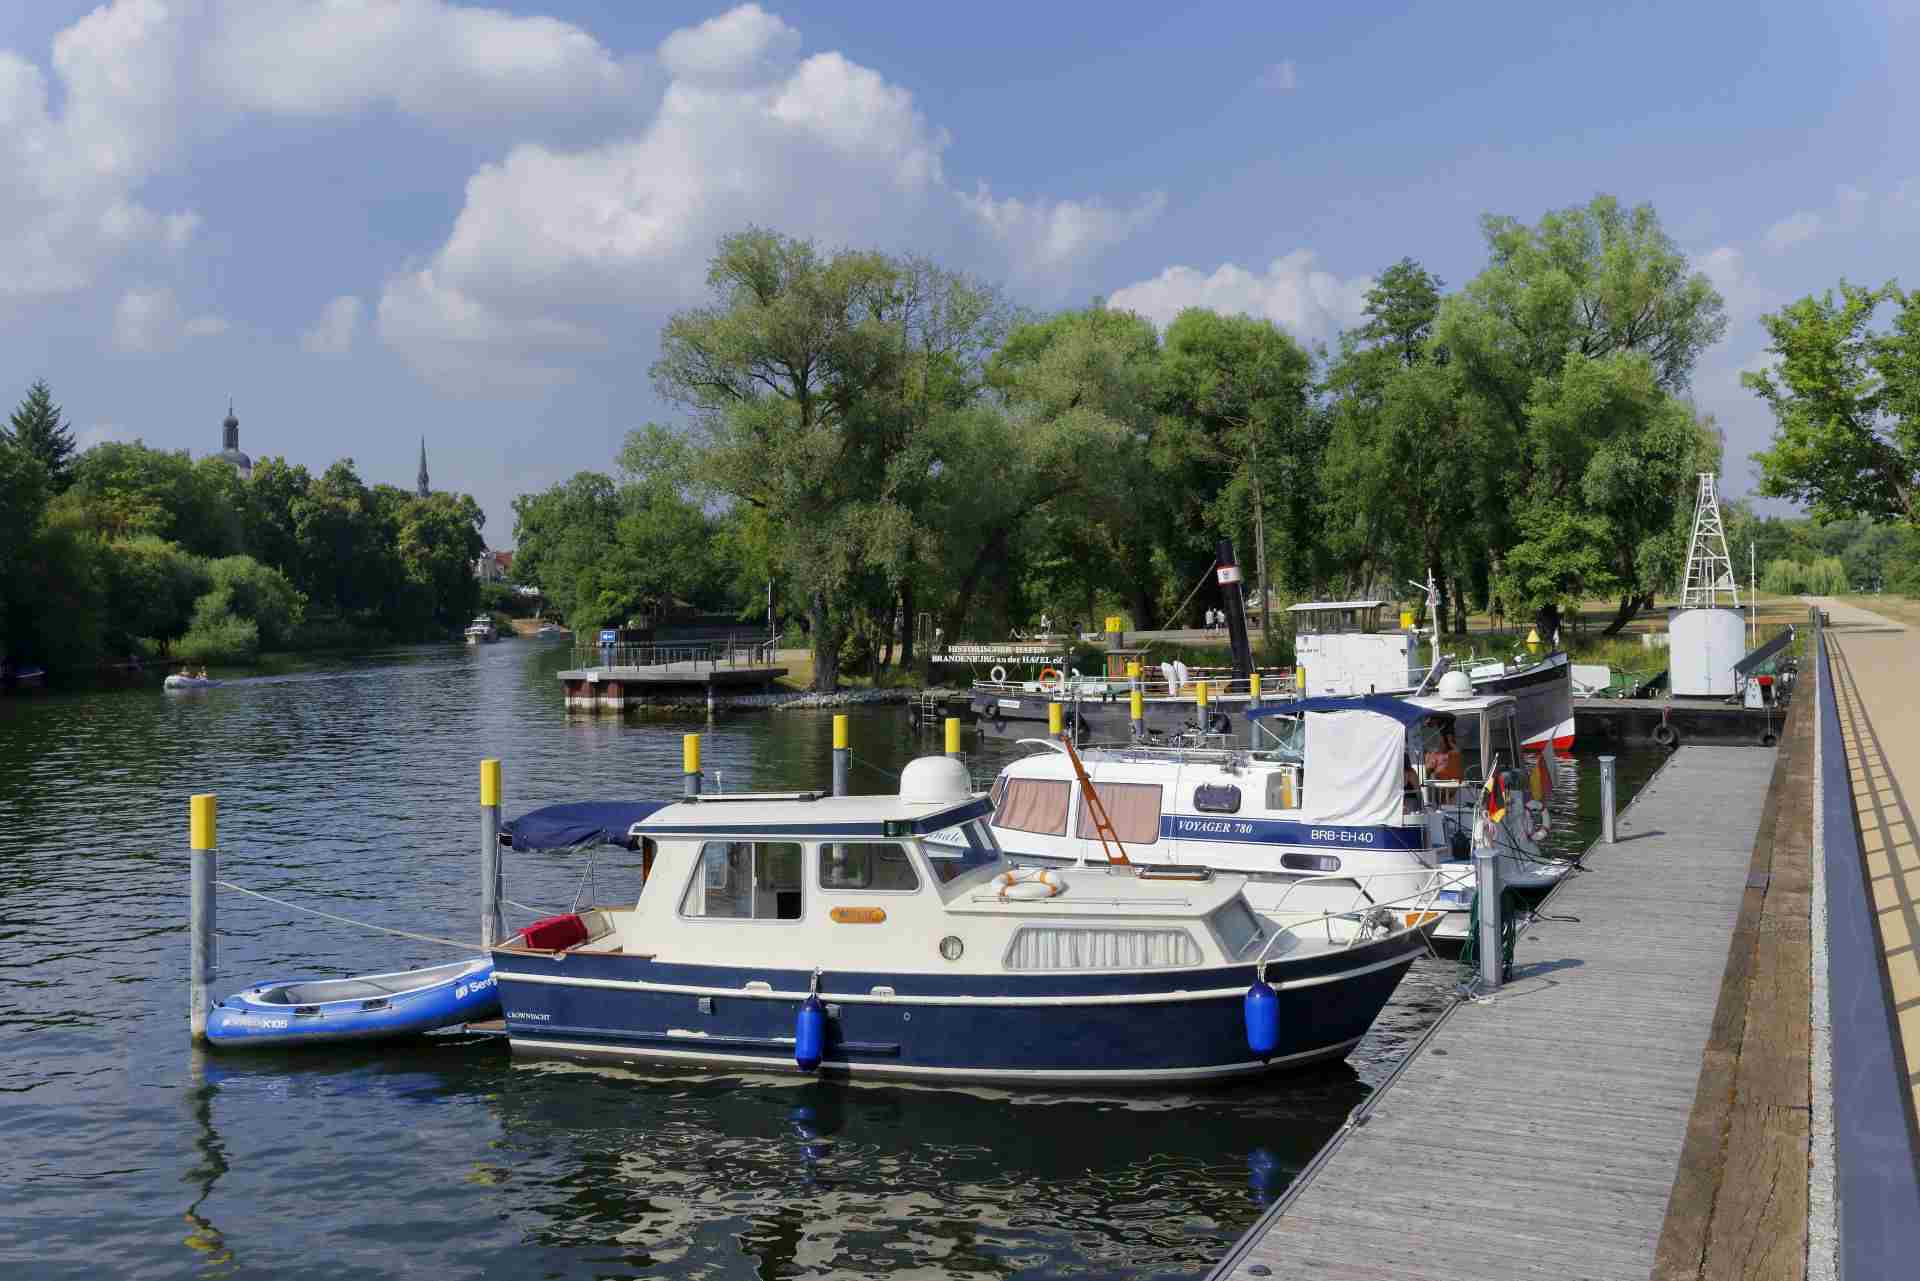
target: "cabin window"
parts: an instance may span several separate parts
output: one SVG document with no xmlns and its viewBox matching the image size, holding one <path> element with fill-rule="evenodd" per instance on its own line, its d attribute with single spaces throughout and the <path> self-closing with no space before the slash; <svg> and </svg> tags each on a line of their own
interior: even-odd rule
<svg viewBox="0 0 1920 1281">
<path fill-rule="evenodd" d="M 1290 870 L 1314 873 L 1338 873 L 1341 867 L 1341 861 L 1337 856 L 1290 852 L 1282 854 L 1281 862 L 1283 867 Z"/>
<path fill-rule="evenodd" d="M 1213 915 L 1212 922 L 1228 957 L 1237 958 L 1265 939 L 1265 930 L 1244 898 L 1236 898 L 1226 904 Z"/>
<path fill-rule="evenodd" d="M 930 840 L 921 846 L 936 879 L 943 884 L 950 882 L 974 868 L 994 864 L 1003 855 L 987 823 L 975 818 L 947 832 L 959 832 L 964 841 Z"/>
<path fill-rule="evenodd" d="M 802 848 L 796 843 L 784 842 L 712 841 L 702 845 L 700 858 L 681 905 L 682 916 L 706 919 L 799 920 L 802 915 Z"/>
<path fill-rule="evenodd" d="M 1004 964 L 1010 970 L 1114 970 L 1178 968 L 1199 965 L 1202 959 L 1200 948 L 1184 928 L 1149 928 L 1143 929 L 1048 926 L 1022 926 L 1008 946 Z"/>
<path fill-rule="evenodd" d="M 1008 829 L 1047 835 L 1065 835 L 1070 784 L 1064 781 L 1013 778 L 1008 780 L 994 818 L 994 825 Z"/>
<path fill-rule="evenodd" d="M 827 890 L 854 890 L 880 892 L 913 892 L 919 889 L 919 879 L 905 846 L 895 843 L 831 843 L 820 846 L 819 886 Z"/>
<path fill-rule="evenodd" d="M 1095 782 L 1093 786 L 1119 840 L 1126 844 L 1148 845 L 1157 842 L 1160 830 L 1162 789 L 1160 785 L 1110 782 Z M 1077 834 L 1081 839 L 1098 839 L 1091 807 L 1082 799 Z"/>
<path fill-rule="evenodd" d="M 1233 814 L 1239 811 L 1241 803 L 1241 791 L 1236 785 L 1204 784 L 1196 788 L 1194 796 L 1194 807 L 1198 812 L 1218 814 Z"/>
<path fill-rule="evenodd" d="M 1266 780 L 1266 808 L 1270 811 L 1291 810 L 1301 808 L 1301 790 L 1300 767 L 1283 767 L 1268 773 Z"/>
</svg>

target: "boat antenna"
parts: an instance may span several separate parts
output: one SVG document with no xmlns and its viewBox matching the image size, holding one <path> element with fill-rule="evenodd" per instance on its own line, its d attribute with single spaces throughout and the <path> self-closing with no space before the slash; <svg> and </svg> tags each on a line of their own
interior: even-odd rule
<svg viewBox="0 0 1920 1281">
<path fill-rule="evenodd" d="M 1412 580 L 1407 581 L 1418 590 L 1425 591 L 1429 616 L 1431 652 L 1430 669 L 1439 665 L 1441 656 L 1438 626 L 1438 592 L 1436 579 L 1431 566 L 1425 584 Z"/>
</svg>

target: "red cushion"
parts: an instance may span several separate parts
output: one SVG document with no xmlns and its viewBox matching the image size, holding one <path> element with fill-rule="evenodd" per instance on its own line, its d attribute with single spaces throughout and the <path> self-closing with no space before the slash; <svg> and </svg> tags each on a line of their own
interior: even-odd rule
<svg viewBox="0 0 1920 1281">
<path fill-rule="evenodd" d="M 588 940 L 589 933 L 582 919 L 578 914 L 567 914 L 544 918 L 534 922 L 525 928 L 523 946 L 539 950 L 560 950 Z"/>
</svg>

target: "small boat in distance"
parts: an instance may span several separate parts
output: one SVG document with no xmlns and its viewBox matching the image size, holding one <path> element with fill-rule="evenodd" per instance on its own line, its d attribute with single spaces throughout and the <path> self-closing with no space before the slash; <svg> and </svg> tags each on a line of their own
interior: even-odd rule
<svg viewBox="0 0 1920 1281">
<path fill-rule="evenodd" d="M 254 985 L 215 1004 L 208 1013 L 207 1036 L 213 1045 L 225 1047 L 265 1047 L 393 1038 L 484 1019 L 499 1013 L 491 961 L 484 957 L 415 970 L 332 980 L 277 981 Z"/>
<path fill-rule="evenodd" d="M 171 673 L 163 680 L 163 689 L 171 691 L 186 691 L 216 688 L 222 685 L 223 681 L 203 675 L 194 675 L 183 673 Z"/>
<path fill-rule="evenodd" d="M 643 882 L 633 906 L 598 906 L 530 927 L 493 950 L 507 1034 L 515 1054 L 689 1067 L 1042 1087 L 1167 1087 L 1258 1075 L 1346 1055 L 1367 1031 L 1427 942 L 1437 912 L 1410 927 L 1394 905 L 1349 898 L 1338 912 L 1257 913 L 1242 893 L 1245 877 L 1111 862 L 1065 869 L 1023 866 L 1004 857 L 987 822 L 992 802 L 972 793 L 964 765 L 939 756 L 910 762 L 896 796 L 736 793 L 625 805 L 626 843 L 642 851 Z M 609 806 L 571 806 L 548 822 L 539 810 L 510 825 L 513 849 L 607 839 Z M 958 827 L 957 843 L 927 839 Z M 536 840 L 543 823 L 559 835 Z"/>
<path fill-rule="evenodd" d="M 483 614 L 475 617 L 465 630 L 464 637 L 467 644 L 479 644 L 492 642 L 497 639 L 497 631 L 491 615 Z"/>
</svg>

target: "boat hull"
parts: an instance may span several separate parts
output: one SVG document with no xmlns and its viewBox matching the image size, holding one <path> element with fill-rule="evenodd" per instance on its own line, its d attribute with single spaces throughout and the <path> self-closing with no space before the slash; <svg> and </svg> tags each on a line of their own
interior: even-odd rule
<svg viewBox="0 0 1920 1281">
<path fill-rule="evenodd" d="M 403 990 L 307 1003 L 269 999 L 272 995 L 328 983 L 275 982 L 258 985 L 223 999 L 208 1012 L 207 1033 L 210 1043 L 223 1048 L 271 1047 L 385 1039 L 414 1035 L 453 1025 L 489 1018 L 499 1013 L 499 1001 L 490 960 L 482 958 L 461 965 L 433 967 L 448 972 L 444 979 L 409 989 L 404 975 L 375 975 L 378 980 L 400 980 L 385 985 Z M 369 983 L 373 980 L 346 980 L 350 983 Z"/>
<path fill-rule="evenodd" d="M 1045 1086 L 1145 1087 L 1253 1076 L 1345 1055 L 1366 1031 L 1426 942 L 1418 931 L 1403 931 L 1380 941 L 1268 966 L 1280 1003 L 1281 1041 L 1269 1057 L 1257 1057 L 1248 1048 L 1242 1001 L 1256 974 L 1252 965 L 1111 975 L 1070 974 L 974 976 L 832 972 L 822 976 L 819 995 L 828 1013 L 822 1074 Z M 764 1072 L 795 1072 L 796 1015 L 810 988 L 808 972 L 661 963 L 640 957 L 571 953 L 561 957 L 498 950 L 494 957 L 508 1033 L 516 1054 Z M 747 982 L 764 983 L 768 990 L 746 991 Z"/>
</svg>

